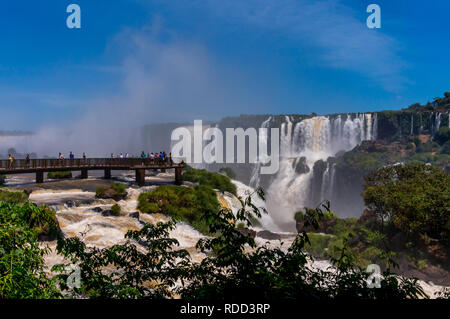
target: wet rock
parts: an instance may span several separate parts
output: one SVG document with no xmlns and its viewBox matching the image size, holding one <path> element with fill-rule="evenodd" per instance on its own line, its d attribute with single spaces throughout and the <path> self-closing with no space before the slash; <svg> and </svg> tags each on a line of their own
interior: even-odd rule
<svg viewBox="0 0 450 319">
<path fill-rule="evenodd" d="M 69 200 L 65 202 L 66 207 L 71 208 L 75 206 L 76 205 L 74 201 L 73 200 Z"/>
<path fill-rule="evenodd" d="M 278 234 L 271 232 L 267 230 L 262 230 L 264 231 L 260 231 L 255 235 L 258 237 L 269 240 L 280 240 L 281 238 L 282 237 Z"/>
<path fill-rule="evenodd" d="M 100 207 L 94 207 L 96 208 L 92 208 L 92 211 L 99 213 L 103 211 L 104 210 Z"/>
<path fill-rule="evenodd" d="M 292 166 L 297 174 L 304 174 L 309 173 L 310 169 L 306 162 L 306 157 L 300 157 L 302 158 L 297 158 L 293 161 Z"/>
<path fill-rule="evenodd" d="M 129 217 L 139 219 L 139 212 L 135 212 L 131 213 L 128 215 Z"/>
<path fill-rule="evenodd" d="M 101 212 L 102 216 L 106 217 L 115 216 L 113 217 L 120 216 L 120 213 L 118 214 L 109 209 L 107 210 L 105 210 Z"/>
<path fill-rule="evenodd" d="M 235 229 L 243 235 L 246 236 L 253 238 L 255 238 L 256 235 L 256 231 L 252 230 L 248 228 L 244 228 L 240 227 Z"/>
</svg>

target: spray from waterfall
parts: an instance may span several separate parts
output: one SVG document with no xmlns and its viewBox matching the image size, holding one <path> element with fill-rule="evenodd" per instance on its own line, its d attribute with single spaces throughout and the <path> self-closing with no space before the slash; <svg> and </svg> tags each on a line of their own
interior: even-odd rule
<svg viewBox="0 0 450 319">
<path fill-rule="evenodd" d="M 281 125 L 280 146 L 280 169 L 267 190 L 267 206 L 275 222 L 282 228 L 292 231 L 293 223 L 293 216 L 295 212 L 311 204 L 311 195 L 310 190 L 312 185 L 314 164 L 320 160 L 325 161 L 340 151 L 349 151 L 363 141 L 376 139 L 377 133 L 377 116 L 370 114 L 360 114 L 353 116 L 348 113 L 343 121 L 341 114 L 335 117 L 323 116 L 318 116 L 306 119 L 293 123 L 291 118 L 287 116 Z M 332 197 L 334 192 L 335 174 L 335 164 L 326 163 L 326 168 L 322 175 L 318 198 L 323 199 Z"/>
</svg>

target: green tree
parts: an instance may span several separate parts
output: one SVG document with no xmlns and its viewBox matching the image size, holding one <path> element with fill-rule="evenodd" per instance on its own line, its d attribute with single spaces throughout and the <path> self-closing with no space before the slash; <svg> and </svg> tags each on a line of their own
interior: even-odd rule
<svg viewBox="0 0 450 319">
<path fill-rule="evenodd" d="M 365 179 L 366 183 L 363 195 L 366 205 L 378 215 L 382 221 L 388 221 L 404 233 L 418 239 L 422 235 L 426 235 L 432 238 L 439 239 L 448 244 L 450 229 L 450 175 L 442 170 L 426 164 L 410 164 L 408 165 L 395 165 L 382 168 L 371 173 Z"/>
</svg>

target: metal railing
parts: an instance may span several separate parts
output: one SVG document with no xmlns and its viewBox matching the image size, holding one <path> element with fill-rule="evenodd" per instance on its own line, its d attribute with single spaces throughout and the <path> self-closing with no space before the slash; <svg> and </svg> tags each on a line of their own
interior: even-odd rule
<svg viewBox="0 0 450 319">
<path fill-rule="evenodd" d="M 142 166 L 152 168 L 152 167 L 159 168 L 178 166 L 184 166 L 184 163 L 175 163 L 168 158 L 166 160 L 146 158 L 145 159 L 137 158 L 79 158 L 75 159 L 15 159 L 11 162 L 10 160 L 0 160 L 0 170 L 25 170 L 42 169 L 51 168 L 49 169 L 62 168 L 72 169 L 81 168 L 79 169 L 88 168 L 105 167 L 130 168 Z"/>
</svg>

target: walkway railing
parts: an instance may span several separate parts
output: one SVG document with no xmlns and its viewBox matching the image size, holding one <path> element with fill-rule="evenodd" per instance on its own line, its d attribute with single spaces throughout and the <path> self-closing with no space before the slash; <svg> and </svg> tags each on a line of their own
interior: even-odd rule
<svg viewBox="0 0 450 319">
<path fill-rule="evenodd" d="M 28 160 L 24 159 L 15 159 L 11 164 L 9 160 L 0 160 L 0 170 L 12 170 L 41 169 L 52 168 L 50 169 L 61 168 L 68 168 L 72 169 L 77 168 L 94 168 L 98 167 L 125 168 L 145 167 L 152 168 L 152 167 L 159 168 L 181 166 L 185 165 L 171 162 L 170 159 L 163 160 L 146 158 L 145 159 L 137 158 L 88 158 L 84 159 L 32 159 Z"/>
</svg>

